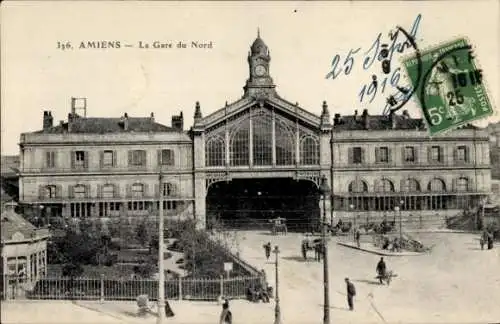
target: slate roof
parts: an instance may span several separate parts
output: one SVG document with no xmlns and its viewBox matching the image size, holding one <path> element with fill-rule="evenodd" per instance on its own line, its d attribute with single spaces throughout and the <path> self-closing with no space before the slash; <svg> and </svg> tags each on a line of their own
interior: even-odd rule
<svg viewBox="0 0 500 324">
<path fill-rule="evenodd" d="M 368 129 L 366 129 L 364 123 L 362 115 L 340 116 L 340 123 L 334 126 L 334 131 L 370 130 L 387 130 L 391 129 L 398 130 L 425 130 L 426 126 L 424 120 L 420 118 L 412 118 L 407 116 L 399 115 L 392 116 L 395 118 L 395 128 L 392 127 L 392 122 L 389 116 L 381 115 L 368 115 Z M 477 127 L 470 125 L 466 125 L 460 128 L 463 129 L 477 129 Z"/>
<path fill-rule="evenodd" d="M 1 241 L 11 240 L 13 235 L 18 232 L 22 233 L 25 238 L 29 238 L 36 233 L 36 227 L 23 218 L 23 217 L 15 212 L 12 207 L 10 207 L 3 211 L 1 215 Z"/>
<path fill-rule="evenodd" d="M 150 118 L 128 117 L 128 129 L 124 130 L 122 118 L 98 118 L 92 117 L 88 118 L 78 117 L 72 121 L 71 133 L 88 133 L 95 134 L 129 132 L 179 132 L 179 130 L 155 122 Z M 34 132 L 34 133 L 55 134 L 64 133 L 68 132 L 68 122 L 47 129 Z"/>
</svg>

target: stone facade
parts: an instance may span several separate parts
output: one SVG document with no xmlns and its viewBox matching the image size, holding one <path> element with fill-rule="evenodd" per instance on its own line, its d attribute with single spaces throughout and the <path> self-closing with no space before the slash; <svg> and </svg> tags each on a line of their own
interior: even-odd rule
<svg viewBox="0 0 500 324">
<path fill-rule="evenodd" d="M 372 116 L 366 111 L 348 116 L 335 115 L 332 120 L 327 102 L 319 102 L 316 115 L 278 96 L 270 72 L 270 56 L 268 48 L 259 35 L 248 52 L 249 76 L 241 98 L 204 117 L 201 104 L 196 102 L 193 128 L 186 132 L 182 130 L 182 115 L 173 117 L 172 128 L 155 123 L 153 118 L 130 118 L 125 114 L 122 118 L 92 119 L 76 115 L 74 111 L 67 117 L 69 122 L 53 127 L 50 112 L 44 112 L 44 131 L 21 135 L 21 162 L 20 201 L 52 207 L 52 213 L 75 217 L 110 217 L 124 213 L 131 215 L 146 215 L 157 209 L 160 193 L 167 203 L 167 215 L 192 215 L 203 227 L 206 223 L 206 197 L 211 185 L 217 182 L 236 179 L 271 178 L 288 178 L 311 181 L 318 187 L 324 178 L 332 190 L 325 204 L 331 222 L 336 218 L 381 217 L 394 214 L 395 207 L 399 207 L 404 217 L 436 215 L 443 218 L 478 205 L 491 191 L 491 176 L 488 137 L 488 131 L 469 126 L 430 139 L 422 120 L 412 118 L 405 112 L 388 116 Z M 159 172 L 165 175 L 160 191 Z"/>
</svg>

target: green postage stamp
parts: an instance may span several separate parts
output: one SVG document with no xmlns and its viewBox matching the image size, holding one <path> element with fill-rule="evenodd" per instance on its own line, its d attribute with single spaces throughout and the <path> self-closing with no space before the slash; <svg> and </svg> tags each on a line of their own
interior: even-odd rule
<svg viewBox="0 0 500 324">
<path fill-rule="evenodd" d="M 477 67 L 473 51 L 466 39 L 461 38 L 404 59 L 403 62 L 421 107 L 423 116 L 427 123 L 430 135 L 439 134 L 475 120 L 487 117 L 494 113 L 483 82 L 483 71 Z"/>
</svg>

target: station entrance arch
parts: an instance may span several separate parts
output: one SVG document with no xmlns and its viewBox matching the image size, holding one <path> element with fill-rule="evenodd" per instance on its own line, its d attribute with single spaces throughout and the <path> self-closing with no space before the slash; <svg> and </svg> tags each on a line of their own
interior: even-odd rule
<svg viewBox="0 0 500 324">
<path fill-rule="evenodd" d="M 319 221 L 320 213 L 319 203 L 321 197 L 317 186 L 314 182 L 305 180 L 297 180 L 290 178 L 258 178 L 256 179 L 234 179 L 230 181 L 216 182 L 209 187 L 206 198 L 206 213 L 208 226 L 221 225 L 226 228 L 243 229 L 269 229 L 271 225 L 271 220 L 280 217 L 285 219 L 288 230 L 295 231 L 309 231 L 316 227 Z"/>
</svg>

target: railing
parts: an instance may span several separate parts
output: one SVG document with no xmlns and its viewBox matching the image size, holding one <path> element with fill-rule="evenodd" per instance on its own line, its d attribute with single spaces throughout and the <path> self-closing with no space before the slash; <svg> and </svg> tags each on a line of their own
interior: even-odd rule
<svg viewBox="0 0 500 324">
<path fill-rule="evenodd" d="M 151 165 L 133 166 L 115 166 L 117 167 L 107 166 L 91 165 L 87 167 L 35 167 L 31 168 L 25 167 L 20 170 L 21 173 L 47 173 L 54 174 L 77 173 L 88 173 L 92 172 L 97 173 L 116 173 L 120 172 L 124 173 L 131 172 L 140 172 L 145 173 L 158 174 L 160 171 L 166 175 L 171 174 L 188 173 L 192 172 L 192 168 L 189 166 L 178 167 L 180 166 L 170 166 L 166 165 L 160 166 Z"/>
<path fill-rule="evenodd" d="M 140 196 L 132 195 L 115 195 L 111 197 L 104 197 L 97 195 L 87 195 L 84 197 L 78 197 L 67 195 L 62 195 L 51 198 L 47 197 L 33 196 L 24 195 L 19 198 L 25 203 L 32 203 L 40 201 L 47 203 L 55 203 L 70 202 L 74 203 L 83 202 L 120 202 L 149 201 L 158 202 L 161 196 L 157 194 L 145 194 Z M 194 197 L 187 196 L 173 195 L 168 196 L 163 196 L 161 199 L 164 201 L 189 201 L 194 200 Z"/>
<path fill-rule="evenodd" d="M 353 163 L 349 163 L 345 162 L 332 164 L 332 167 L 337 168 L 360 169 L 372 169 L 395 168 L 405 168 L 409 169 L 416 168 L 451 168 L 449 167 L 458 168 L 488 168 L 492 165 L 485 163 L 480 163 L 457 161 L 449 161 L 437 162 L 429 161 L 407 162 L 399 162 L 393 161 L 391 162 L 375 162 Z"/>
<path fill-rule="evenodd" d="M 47 278 L 38 280 L 31 289 L 21 288 L 14 277 L 3 275 L 2 299 L 17 299 L 21 294 L 12 293 L 24 289 L 23 297 L 28 299 L 77 300 L 135 300 L 140 294 L 147 294 L 151 300 L 158 300 L 158 281 L 149 279 L 138 279 L 124 280 L 101 278 Z M 216 300 L 221 296 L 232 299 L 246 298 L 246 288 L 260 283 L 262 279 L 260 275 L 255 276 L 227 278 L 223 277 L 217 278 L 180 278 L 165 281 L 165 295 L 166 299 L 191 300 Z"/>
</svg>

